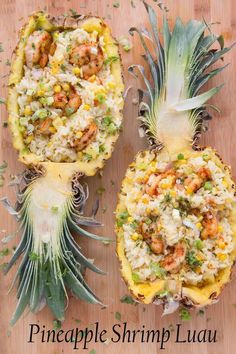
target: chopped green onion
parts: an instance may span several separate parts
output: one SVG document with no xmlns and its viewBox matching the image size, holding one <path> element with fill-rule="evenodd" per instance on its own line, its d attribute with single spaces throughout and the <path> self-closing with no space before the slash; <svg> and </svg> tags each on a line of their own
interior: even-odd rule
<svg viewBox="0 0 236 354">
<path fill-rule="evenodd" d="M 205 190 L 207 190 L 211 191 L 213 187 L 212 183 L 210 181 L 206 181 L 208 182 L 205 182 L 204 187 Z"/>
<path fill-rule="evenodd" d="M 199 250 L 201 250 L 204 246 L 204 242 L 202 240 L 198 239 L 196 241 L 195 239 L 194 246 Z"/>
<path fill-rule="evenodd" d="M 191 316 L 189 312 L 186 308 L 181 308 L 183 309 L 180 309 L 179 314 L 180 318 L 182 319 L 180 320 L 186 321 L 191 320 Z"/>
<path fill-rule="evenodd" d="M 140 282 L 140 278 L 138 274 L 136 273 L 132 273 L 132 280 L 135 282 L 133 283 L 137 283 Z"/>
<path fill-rule="evenodd" d="M 132 297 L 129 295 L 124 295 L 120 300 L 121 303 L 132 304 L 130 305 L 136 304 Z"/>
<path fill-rule="evenodd" d="M 150 267 L 152 271 L 157 277 L 161 279 L 164 278 L 164 277 L 166 274 L 167 273 L 165 269 L 161 267 L 158 263 L 152 262 L 151 263 Z"/>
<path fill-rule="evenodd" d="M 121 320 L 121 316 L 120 312 L 116 312 L 115 314 L 115 318 L 119 321 Z"/>
<path fill-rule="evenodd" d="M 183 160 L 185 158 L 183 154 L 181 153 L 180 152 L 177 156 L 178 161 L 179 160 Z"/>
</svg>

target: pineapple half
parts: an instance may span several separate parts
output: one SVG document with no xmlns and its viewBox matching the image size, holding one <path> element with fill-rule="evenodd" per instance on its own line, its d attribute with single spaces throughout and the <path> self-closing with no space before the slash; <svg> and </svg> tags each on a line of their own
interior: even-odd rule
<svg viewBox="0 0 236 354">
<path fill-rule="evenodd" d="M 68 300 L 67 289 L 70 289 L 75 296 L 90 303 L 101 303 L 86 283 L 83 275 L 86 267 L 98 273 L 104 273 L 84 256 L 71 235 L 72 230 L 83 236 L 97 240 L 106 240 L 83 229 L 87 226 L 97 226 L 102 225 L 92 217 L 84 217 L 83 210 L 88 194 L 87 188 L 79 183 L 80 176 L 92 176 L 103 167 L 104 163 L 111 155 L 114 144 L 118 137 L 122 119 L 123 97 L 123 83 L 120 58 L 117 45 L 108 26 L 100 18 L 82 15 L 51 17 L 41 11 L 29 17 L 28 23 L 21 29 L 19 43 L 16 49 L 9 80 L 8 111 L 14 147 L 18 150 L 20 160 L 31 169 L 23 175 L 24 186 L 18 195 L 18 205 L 15 213 L 19 221 L 23 232 L 21 240 L 5 271 L 8 272 L 18 258 L 23 254 L 15 279 L 19 279 L 17 295 L 19 301 L 10 324 L 15 323 L 28 305 L 30 311 L 37 312 L 47 303 L 57 320 L 63 320 L 66 304 Z"/>
<path fill-rule="evenodd" d="M 204 120 L 208 118 L 206 101 L 219 91 L 220 87 L 213 88 L 199 95 L 199 91 L 206 82 L 224 68 L 208 69 L 231 48 L 223 48 L 222 37 L 217 37 L 211 33 L 206 36 L 207 24 L 193 20 L 184 25 L 178 17 L 171 34 L 165 15 L 163 17 L 163 45 L 160 41 L 157 26 L 157 19 L 153 8 L 144 2 L 150 21 L 152 33 L 140 31 L 136 28 L 131 28 L 130 33 L 137 32 L 141 40 L 145 53 L 144 57 L 150 69 L 151 80 L 147 79 L 144 68 L 139 65 L 130 66 L 130 72 L 136 76 L 135 69 L 139 71 L 146 85 L 146 91 L 139 90 L 141 100 L 140 107 L 140 117 L 143 128 L 151 144 L 151 149 L 137 154 L 134 162 L 130 164 L 122 184 L 116 214 L 117 254 L 120 262 L 122 275 L 130 291 L 137 300 L 147 304 L 153 303 L 164 304 L 166 314 L 172 312 L 181 304 L 201 307 L 215 302 L 223 287 L 230 279 L 231 271 L 236 255 L 236 210 L 235 187 L 231 177 L 230 168 L 223 163 L 216 151 L 210 147 L 202 148 L 194 144 L 204 127 Z M 217 40 L 221 45 L 221 49 L 210 49 Z M 153 45 L 152 51 L 149 44 Z"/>
</svg>

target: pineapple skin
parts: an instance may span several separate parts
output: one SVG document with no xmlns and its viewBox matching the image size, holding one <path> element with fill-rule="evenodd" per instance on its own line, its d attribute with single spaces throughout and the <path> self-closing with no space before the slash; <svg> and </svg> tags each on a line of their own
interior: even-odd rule
<svg viewBox="0 0 236 354">
<path fill-rule="evenodd" d="M 126 257 L 124 246 L 124 237 L 123 228 L 116 225 L 115 230 L 117 237 L 117 243 L 116 252 L 120 265 L 121 275 L 133 297 L 138 301 L 145 304 L 155 303 L 160 304 L 165 302 L 156 294 L 163 292 L 167 283 L 166 280 L 158 279 L 152 282 L 148 282 L 136 284 L 135 283 L 132 278 L 132 270 Z M 190 307 L 203 307 L 215 303 L 226 285 L 231 279 L 231 275 L 233 266 L 221 270 L 216 278 L 214 283 L 210 283 L 201 287 L 183 285 L 179 282 L 176 281 L 174 287 L 176 292 L 172 292 L 176 297 L 178 302 Z M 127 170 L 125 178 L 123 179 L 121 189 L 118 195 L 118 202 L 116 210 L 116 215 L 117 215 L 126 209 L 125 198 L 125 194 L 124 190 L 132 188 L 132 180 L 129 175 L 131 167 L 135 165 L 137 162 L 142 163 L 149 162 L 152 154 L 155 161 L 162 160 L 163 156 L 168 155 L 171 162 L 177 151 L 171 154 L 165 148 L 160 152 L 155 152 L 155 150 L 147 150 L 139 152 Z M 235 189 L 235 185 L 232 179 L 231 171 L 231 167 L 225 164 L 217 151 L 210 147 L 201 147 L 199 146 L 195 149 L 202 151 L 206 149 L 211 150 L 210 159 L 217 162 L 223 171 L 226 173 L 225 180 L 232 189 Z M 230 223 L 233 233 L 234 244 L 236 245 L 236 205 L 235 205 L 230 216 Z M 190 157 L 195 153 L 190 146 L 184 150 L 178 151 Z M 236 258 L 236 247 L 235 245 L 230 257 L 234 265 Z"/>
</svg>

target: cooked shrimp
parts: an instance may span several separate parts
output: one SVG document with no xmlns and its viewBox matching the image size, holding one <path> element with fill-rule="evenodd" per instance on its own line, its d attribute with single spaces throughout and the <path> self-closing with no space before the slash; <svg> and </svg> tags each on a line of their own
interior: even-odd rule
<svg viewBox="0 0 236 354">
<path fill-rule="evenodd" d="M 69 98 L 68 105 L 69 108 L 73 108 L 74 112 L 77 111 L 80 106 L 82 102 L 81 98 L 74 90 L 71 94 L 70 92 Z"/>
<path fill-rule="evenodd" d="M 101 70 L 104 61 L 104 57 L 102 49 L 98 44 L 92 43 L 88 43 L 86 44 L 82 44 L 73 48 L 69 59 L 70 63 L 76 65 L 80 66 L 82 70 L 83 78 L 87 80 L 88 79 L 93 75 L 97 73 Z"/>
<path fill-rule="evenodd" d="M 37 129 L 37 133 L 44 135 L 48 135 L 50 134 L 49 127 L 50 127 L 52 122 L 51 118 L 47 117 L 42 123 L 40 123 Z"/>
<path fill-rule="evenodd" d="M 151 174 L 147 182 L 146 189 L 146 193 L 150 195 L 150 196 L 157 195 L 157 189 L 160 182 L 160 181 L 168 176 L 172 176 L 174 177 L 172 180 L 172 185 L 175 181 L 175 173 L 173 169 L 169 169 L 169 170 L 165 172 L 158 175 L 156 174 Z"/>
<path fill-rule="evenodd" d="M 150 196 L 157 195 L 157 190 L 159 183 L 161 179 L 161 175 L 151 174 L 147 182 L 146 189 L 146 193 L 150 195 Z"/>
<path fill-rule="evenodd" d="M 159 254 L 163 253 L 164 249 L 164 243 L 161 237 L 159 236 L 153 235 L 152 234 L 151 239 L 150 247 L 153 253 L 158 254 Z"/>
<path fill-rule="evenodd" d="M 184 262 L 186 254 L 186 246 L 184 242 L 178 242 L 174 247 L 174 248 L 173 252 L 167 255 L 161 262 L 161 266 L 167 271 L 172 273 L 176 273 L 179 269 L 182 263 Z"/>
<path fill-rule="evenodd" d="M 90 124 L 90 125 L 84 132 L 81 138 L 77 139 L 74 140 L 71 144 L 72 147 L 74 147 L 79 151 L 83 150 L 87 145 L 91 143 L 95 137 L 97 132 L 97 126 L 94 122 Z"/>
<path fill-rule="evenodd" d="M 204 167 L 203 167 L 199 169 L 198 172 L 199 177 L 206 181 L 206 180 L 210 180 L 211 178 L 211 172 L 209 171 L 210 170 Z"/>
<path fill-rule="evenodd" d="M 187 177 L 184 182 L 184 185 L 188 187 L 193 192 L 197 191 L 206 181 L 211 179 L 211 175 L 210 171 L 206 168 L 203 167 L 198 170 L 197 175 L 196 175 L 193 177 Z"/>
<path fill-rule="evenodd" d="M 218 228 L 218 221 L 216 215 L 212 214 L 211 212 L 207 212 L 204 217 L 202 223 L 203 229 L 201 233 L 201 238 L 205 240 L 206 239 L 210 238 L 214 238 L 217 234 Z"/>
<path fill-rule="evenodd" d="M 54 100 L 53 104 L 54 108 L 62 109 L 65 108 L 68 102 L 68 99 L 66 93 L 64 91 L 60 91 L 62 92 L 56 93 L 54 95 Z"/>
<path fill-rule="evenodd" d="M 196 176 L 192 177 L 187 177 L 184 182 L 185 187 L 186 186 L 193 192 L 197 191 L 202 185 L 203 182 L 202 178 L 198 177 L 199 176 Z"/>
<path fill-rule="evenodd" d="M 46 31 L 34 31 L 29 37 L 25 48 L 26 64 L 29 68 L 32 68 L 34 64 L 39 64 L 41 68 L 44 68 L 47 64 L 48 60 L 48 56 L 52 42 L 52 36 Z"/>
</svg>

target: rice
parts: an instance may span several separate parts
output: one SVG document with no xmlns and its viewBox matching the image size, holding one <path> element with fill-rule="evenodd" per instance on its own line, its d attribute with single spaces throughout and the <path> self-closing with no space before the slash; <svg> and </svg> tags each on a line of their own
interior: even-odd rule
<svg viewBox="0 0 236 354">
<path fill-rule="evenodd" d="M 90 33 L 80 28 L 74 30 L 62 32 L 56 31 L 53 35 L 56 46 L 55 54 L 49 56 L 49 61 L 47 66 L 42 69 L 35 66 L 31 68 L 24 66 L 24 74 L 17 87 L 19 111 L 19 121 L 25 144 L 29 151 L 37 155 L 40 161 L 69 162 L 75 162 L 78 158 L 86 161 L 95 159 L 101 151 L 106 150 L 106 141 L 109 135 L 117 134 L 120 128 L 121 122 L 121 118 L 119 111 L 122 104 L 122 97 L 117 98 L 115 91 L 115 78 L 111 72 L 110 65 L 103 64 L 102 68 L 97 74 L 94 80 L 87 80 L 83 79 L 83 69 L 80 75 L 75 74 L 74 70 L 75 66 L 69 62 L 71 50 L 76 46 L 86 43 L 94 43 L 99 40 L 105 60 L 107 56 L 104 46 L 104 38 L 95 31 Z M 71 111 L 68 116 L 63 109 L 54 108 L 55 92 L 55 87 L 59 87 L 61 91 L 65 85 L 74 90 L 81 100 L 80 106 L 76 112 Z M 84 134 L 89 128 L 92 122 L 95 122 L 98 129 L 95 138 L 85 147 L 81 151 L 76 148 L 76 143 Z M 49 118 L 50 126 L 48 133 L 41 134 L 41 124 Z M 97 55 L 97 49 L 95 45 L 93 48 L 93 55 Z M 108 123 L 104 121 L 104 117 L 108 117 L 107 119 Z"/>
</svg>

